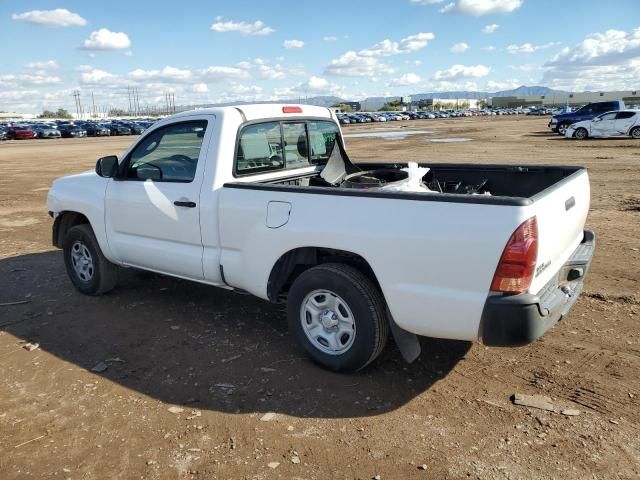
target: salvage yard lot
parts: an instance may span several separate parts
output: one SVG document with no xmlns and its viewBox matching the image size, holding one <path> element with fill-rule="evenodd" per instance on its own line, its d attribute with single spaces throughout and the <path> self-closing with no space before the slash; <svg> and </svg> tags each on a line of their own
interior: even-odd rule
<svg viewBox="0 0 640 480">
<path fill-rule="evenodd" d="M 570 141 L 549 133 L 545 117 L 475 117 L 345 126 L 345 134 L 420 130 L 429 134 L 347 137 L 347 150 L 354 161 L 408 161 L 585 165 L 589 170 L 593 195 L 588 227 L 596 231 L 598 246 L 582 297 L 567 318 L 533 345 L 516 349 L 487 348 L 463 342 L 423 339 L 423 354 L 414 365 L 404 365 L 394 345 L 360 375 L 336 375 L 314 366 L 292 347 L 283 308 L 248 296 L 148 273 L 127 271 L 117 289 L 105 297 L 85 297 L 74 290 L 64 271 L 61 252 L 51 248 L 51 223 L 45 208 L 46 190 L 55 177 L 93 168 L 96 157 L 123 152 L 133 137 L 19 141 L 0 144 L 0 400 L 0 479 L 44 478 L 369 479 L 377 475 L 384 479 L 521 479 L 632 479 L 640 477 L 640 187 L 640 142 L 627 139 Z M 513 393 L 545 395 L 551 398 L 555 412 L 511 404 Z M 561 415 L 564 409 L 580 410 L 577 416 Z M 26 342 L 40 345 L 32 351 L 23 348 Z M 435 139 L 470 139 L 465 141 L 430 142 Z"/>
</svg>

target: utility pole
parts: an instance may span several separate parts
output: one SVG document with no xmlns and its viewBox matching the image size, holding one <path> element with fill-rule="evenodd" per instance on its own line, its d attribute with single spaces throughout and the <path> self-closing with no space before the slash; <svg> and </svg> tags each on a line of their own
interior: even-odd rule
<svg viewBox="0 0 640 480">
<path fill-rule="evenodd" d="M 96 108 L 95 104 L 93 91 L 91 92 L 92 106 L 92 117 L 95 118 L 96 116 Z"/>
<path fill-rule="evenodd" d="M 130 86 L 127 86 L 128 103 L 129 105 L 128 114 L 131 115 L 132 108 L 131 95 L 131 90 Z"/>
<path fill-rule="evenodd" d="M 76 89 L 71 96 L 73 96 L 75 101 L 76 113 L 78 119 L 82 116 L 82 107 L 80 98 L 80 94 L 79 90 Z"/>
</svg>

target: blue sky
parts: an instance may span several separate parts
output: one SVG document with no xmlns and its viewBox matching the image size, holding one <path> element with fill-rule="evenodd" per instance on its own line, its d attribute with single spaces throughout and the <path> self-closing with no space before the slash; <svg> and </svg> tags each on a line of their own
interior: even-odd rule
<svg viewBox="0 0 640 480">
<path fill-rule="evenodd" d="M 73 108 L 72 90 L 79 89 L 86 103 L 92 91 L 98 106 L 126 107 L 128 87 L 137 87 L 142 104 L 163 104 L 165 92 L 174 92 L 177 104 L 272 100 L 332 94 L 348 99 L 460 89 L 499 90 L 526 84 L 574 90 L 636 89 L 640 83 L 640 6 L 637 0 L 562 2 L 547 0 L 449 0 L 253 1 L 123 1 L 95 2 L 67 0 L 19 1 L 0 0 L 0 37 L 4 51 L 0 69 L 0 109 L 36 113 L 45 108 Z"/>
</svg>

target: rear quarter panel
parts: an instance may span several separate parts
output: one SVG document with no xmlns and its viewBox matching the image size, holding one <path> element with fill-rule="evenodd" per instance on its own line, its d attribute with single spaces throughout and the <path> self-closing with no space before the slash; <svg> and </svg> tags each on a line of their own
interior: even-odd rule
<svg viewBox="0 0 640 480">
<path fill-rule="evenodd" d="M 520 207 L 382 198 L 267 191 L 231 188 L 222 188 L 219 215 L 220 221 L 221 259 L 227 283 L 267 299 L 267 283 L 272 267 L 281 256 L 290 250 L 301 247 L 320 247 L 340 249 L 358 254 L 368 261 L 377 278 L 394 319 L 402 328 L 420 335 L 474 341 L 478 336 L 480 318 L 498 260 L 511 233 L 526 217 L 526 209 Z M 268 201 L 290 202 L 292 206 L 289 222 L 281 228 L 271 229 L 265 225 Z"/>
</svg>

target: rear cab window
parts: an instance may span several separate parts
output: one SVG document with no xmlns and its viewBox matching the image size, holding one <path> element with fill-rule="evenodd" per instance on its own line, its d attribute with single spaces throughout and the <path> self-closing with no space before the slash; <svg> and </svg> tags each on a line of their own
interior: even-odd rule
<svg viewBox="0 0 640 480">
<path fill-rule="evenodd" d="M 339 134 L 338 126 L 332 120 L 301 120 L 266 121 L 247 125 L 240 130 L 234 164 L 234 176 L 241 176 L 281 170 L 290 170 L 326 164 L 333 150 Z"/>
</svg>

